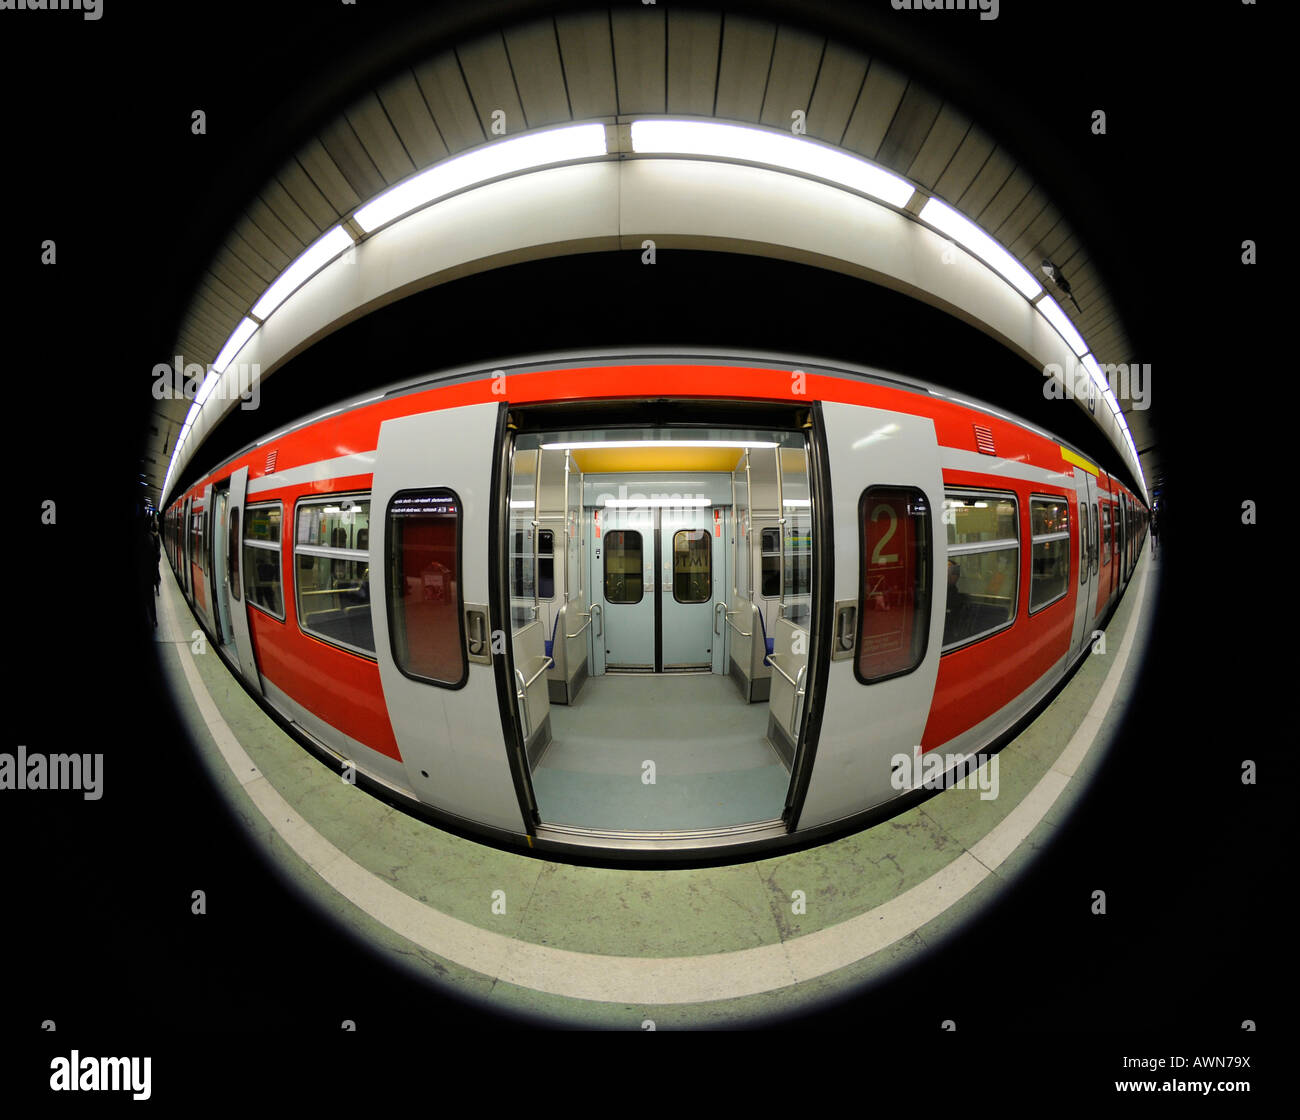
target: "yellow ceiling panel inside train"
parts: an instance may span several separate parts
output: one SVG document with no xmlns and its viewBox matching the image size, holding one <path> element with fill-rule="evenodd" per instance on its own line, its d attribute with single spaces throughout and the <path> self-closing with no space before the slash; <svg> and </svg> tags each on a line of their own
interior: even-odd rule
<svg viewBox="0 0 1300 1120">
<path fill-rule="evenodd" d="M 574 449 L 571 454 L 584 474 L 650 472 L 732 472 L 743 454 L 742 448 L 720 446 L 716 447 L 651 447 Z"/>
</svg>

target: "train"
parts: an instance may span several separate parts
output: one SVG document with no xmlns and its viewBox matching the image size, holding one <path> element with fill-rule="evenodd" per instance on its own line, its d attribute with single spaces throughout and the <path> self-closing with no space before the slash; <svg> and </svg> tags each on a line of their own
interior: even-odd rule
<svg viewBox="0 0 1300 1120">
<path fill-rule="evenodd" d="M 234 674 L 308 747 L 387 800 L 461 834 L 527 851 L 604 859 L 746 858 L 848 833 L 892 816 L 921 794 L 899 771 L 938 758 L 946 772 L 1003 744 L 1086 655 L 1134 573 L 1150 518 L 1142 498 L 1071 445 L 1006 412 L 886 370 L 740 354 L 555 355 L 426 376 L 309 416 L 211 467 L 164 506 L 161 529 L 169 561 L 191 609 Z"/>
</svg>

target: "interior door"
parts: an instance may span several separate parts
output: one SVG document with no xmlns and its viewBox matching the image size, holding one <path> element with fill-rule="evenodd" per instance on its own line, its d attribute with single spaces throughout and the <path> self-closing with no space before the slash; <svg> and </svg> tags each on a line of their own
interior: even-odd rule
<svg viewBox="0 0 1300 1120">
<path fill-rule="evenodd" d="M 369 568 L 376 651 L 385 700 L 410 784 L 422 799 L 443 810 L 516 833 L 526 828 L 513 776 L 527 771 L 523 758 L 511 759 L 500 717 L 488 612 L 490 588 L 489 534 L 497 516 L 490 503 L 499 405 L 487 403 L 386 420 L 381 426 L 372 489 L 371 548 L 384 559 Z"/>
<path fill-rule="evenodd" d="M 922 739 L 937 676 L 945 609 L 935 598 L 935 586 L 947 587 L 941 573 L 946 555 L 942 478 L 934 423 L 928 418 L 831 402 L 821 402 L 821 432 L 829 462 L 831 536 L 834 546 L 832 635 L 811 635 L 815 648 L 831 650 L 820 732 L 807 791 L 796 825 L 801 828 L 832 822 L 897 796 L 891 777 L 899 754 L 912 758 Z M 812 533 L 823 549 L 828 538 L 814 517 Z M 816 680 L 816 668 L 809 668 L 808 683 Z M 827 589 L 813 588 L 819 599 Z"/>
<path fill-rule="evenodd" d="M 721 544 L 721 527 L 715 539 L 713 510 L 706 508 L 663 508 L 660 512 L 659 542 L 661 559 L 660 582 L 662 665 L 664 669 L 711 668 L 713 663 L 715 578 L 716 567 L 715 542 Z"/>
<path fill-rule="evenodd" d="M 650 508 L 624 508 L 608 507 L 600 511 L 601 535 L 595 542 L 593 561 L 594 572 L 592 601 L 602 607 L 604 665 L 606 669 L 655 670 L 655 599 L 657 586 L 655 563 L 655 511 Z"/>
</svg>

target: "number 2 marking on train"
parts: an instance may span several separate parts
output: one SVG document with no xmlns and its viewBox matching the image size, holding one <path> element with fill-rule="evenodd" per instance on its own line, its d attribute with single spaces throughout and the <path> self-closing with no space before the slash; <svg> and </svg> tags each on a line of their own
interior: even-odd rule
<svg viewBox="0 0 1300 1120">
<path fill-rule="evenodd" d="M 872 514 L 872 521 L 877 521 L 883 512 L 889 519 L 889 525 L 884 535 L 878 542 L 872 552 L 870 563 L 874 566 L 885 564 L 897 563 L 899 559 L 899 554 L 886 554 L 881 552 L 882 548 L 891 540 L 897 529 L 897 516 L 891 506 L 882 504 L 877 506 Z"/>
</svg>

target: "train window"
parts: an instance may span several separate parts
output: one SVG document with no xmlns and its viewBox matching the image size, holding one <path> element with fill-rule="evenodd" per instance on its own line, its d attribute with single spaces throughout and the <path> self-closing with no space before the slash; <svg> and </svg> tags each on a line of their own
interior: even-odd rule
<svg viewBox="0 0 1300 1120">
<path fill-rule="evenodd" d="M 461 504 L 455 493 L 445 489 L 402 491 L 391 499 L 387 513 L 389 540 L 386 570 L 389 632 L 395 663 L 406 676 L 443 687 L 460 688 L 467 680 L 460 575 L 460 536 Z"/>
<path fill-rule="evenodd" d="M 526 520 L 521 523 L 528 527 L 515 529 L 512 536 L 511 561 L 511 598 L 532 600 L 534 596 L 534 569 L 536 572 L 536 598 L 540 600 L 552 600 L 554 596 L 554 530 L 537 530 L 537 557 L 533 553 L 533 530 Z M 531 611 L 520 608 L 519 623 L 531 620 Z"/>
<path fill-rule="evenodd" d="M 605 599 L 611 604 L 634 604 L 641 601 L 643 594 L 642 557 L 642 540 L 640 532 L 629 530 L 608 531 L 605 536 L 604 570 Z"/>
<path fill-rule="evenodd" d="M 779 598 L 781 594 L 781 553 L 779 528 L 774 527 L 762 529 L 760 538 L 761 560 L 761 584 L 760 591 L 761 597 L 768 599 Z"/>
<path fill-rule="evenodd" d="M 370 502 L 368 498 L 333 497 L 297 503 L 295 544 L 297 612 L 300 628 L 306 633 L 367 657 L 375 656 L 370 590 L 369 522 Z"/>
<path fill-rule="evenodd" d="M 1112 544 L 1111 514 L 1109 504 L 1103 503 L 1101 507 L 1102 533 L 1102 546 L 1101 561 L 1102 565 L 1109 564 Z"/>
<path fill-rule="evenodd" d="M 1005 494 L 963 492 L 945 494 L 943 519 L 947 537 L 945 621 L 942 650 L 947 652 L 993 634 L 1013 624 L 1018 600 L 1019 540 L 1017 507 L 1014 497 Z"/>
<path fill-rule="evenodd" d="M 1063 498 L 1030 498 L 1031 543 L 1031 568 L 1029 609 L 1032 613 L 1063 597 L 1067 593 L 1070 550 L 1070 538 L 1067 501 Z"/>
<path fill-rule="evenodd" d="M 882 486 L 868 488 L 859 499 L 859 521 L 861 526 L 859 629 L 855 674 L 860 683 L 869 684 L 912 672 L 922 661 L 928 641 L 932 578 L 930 509 L 924 493 L 917 488 Z"/>
<path fill-rule="evenodd" d="M 229 526 L 227 560 L 227 574 L 231 595 L 238 602 L 241 598 L 241 589 L 239 558 L 240 514 L 237 506 L 232 508 L 230 515 Z"/>
<path fill-rule="evenodd" d="M 246 506 L 244 514 L 243 554 L 244 588 L 248 602 L 279 620 L 284 620 L 281 572 L 281 528 L 282 506 L 278 503 Z"/>
<path fill-rule="evenodd" d="M 686 604 L 698 604 L 708 602 L 712 597 L 712 573 L 711 569 L 712 549 L 710 533 L 706 530 L 680 530 L 673 535 L 673 595 L 676 602 Z"/>
<path fill-rule="evenodd" d="M 1089 547 L 1089 529 L 1088 506 L 1087 502 L 1080 502 L 1079 507 L 1081 529 L 1080 534 L 1080 547 L 1079 564 L 1081 585 L 1086 585 L 1088 576 L 1089 564 L 1087 554 Z"/>
</svg>

